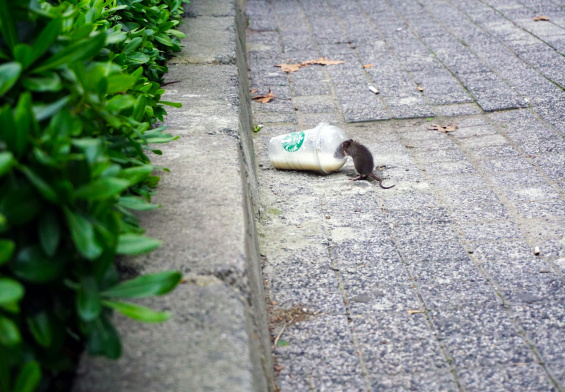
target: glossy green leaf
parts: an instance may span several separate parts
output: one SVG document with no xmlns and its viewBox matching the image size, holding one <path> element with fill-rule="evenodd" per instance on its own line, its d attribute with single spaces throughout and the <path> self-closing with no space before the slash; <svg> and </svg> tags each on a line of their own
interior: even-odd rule
<svg viewBox="0 0 565 392">
<path fill-rule="evenodd" d="M 76 190 L 76 197 L 79 198 L 89 200 L 97 200 L 104 199 L 118 195 L 130 186 L 130 182 L 124 179 L 111 177 L 104 178 L 101 178 Z"/>
<path fill-rule="evenodd" d="M 128 54 L 127 58 L 127 62 L 133 64 L 137 65 L 141 65 L 146 63 L 150 61 L 152 59 L 147 55 L 143 53 L 136 52 Z"/>
<path fill-rule="evenodd" d="M 78 251 L 85 257 L 90 260 L 94 260 L 102 254 L 103 249 L 96 241 L 94 228 L 91 222 L 79 213 L 75 213 L 65 207 L 65 215 L 71 232 L 71 236 Z"/>
<path fill-rule="evenodd" d="M 133 196 L 124 196 L 120 198 L 118 204 L 123 207 L 128 208 L 134 210 L 144 211 L 148 210 L 152 210 L 160 207 L 160 205 L 154 204 L 149 203 L 143 199 L 139 197 Z"/>
<path fill-rule="evenodd" d="M 178 271 L 165 271 L 141 276 L 127 281 L 122 282 L 117 285 L 102 292 L 102 295 L 110 297 L 127 297 L 131 298 L 136 297 L 142 297 L 167 294 L 179 283 L 183 276 Z"/>
<path fill-rule="evenodd" d="M 108 82 L 107 91 L 108 94 L 114 94 L 120 92 L 124 92 L 133 87 L 139 77 L 133 75 L 121 74 L 114 74 L 116 75 L 111 75 L 107 77 Z"/>
<path fill-rule="evenodd" d="M 11 62 L 0 65 L 0 97 L 13 87 L 17 81 L 22 71 L 22 64 L 15 62 Z M 1 2 L 6 0 L 0 0 Z"/>
<path fill-rule="evenodd" d="M 0 265 L 4 264 L 5 263 L 10 260 L 15 250 L 15 243 L 11 240 L 1 239 L 0 242 Z"/>
<path fill-rule="evenodd" d="M 55 254 L 61 239 L 61 228 L 56 213 L 50 209 L 45 211 L 40 215 L 38 223 L 38 232 L 41 246 L 46 254 L 51 257 Z"/>
<path fill-rule="evenodd" d="M 22 165 L 19 169 L 28 179 L 36 188 L 43 197 L 48 200 L 55 203 L 58 201 L 58 196 L 54 189 L 44 180 L 38 175 L 29 168 Z"/>
<path fill-rule="evenodd" d="M 106 46 L 109 45 L 116 44 L 122 42 L 127 39 L 127 33 L 126 33 L 122 31 L 116 31 L 107 35 L 106 42 Z"/>
<path fill-rule="evenodd" d="M 32 63 L 34 59 L 32 47 L 26 44 L 21 43 L 14 46 L 14 56 L 15 60 L 19 62 L 22 66 L 24 70 Z"/>
<path fill-rule="evenodd" d="M 92 278 L 85 278 L 82 282 L 79 288 L 77 296 L 77 308 L 80 318 L 85 321 L 92 321 L 99 317 L 102 305 L 99 292 L 95 282 Z"/>
<path fill-rule="evenodd" d="M 33 57 L 34 61 L 38 59 L 50 46 L 59 34 L 61 30 L 61 19 L 56 17 L 50 21 L 47 25 L 39 34 L 34 42 L 32 47 L 33 51 Z"/>
<path fill-rule="evenodd" d="M 21 342 L 21 336 L 17 326 L 13 321 L 5 317 L 0 316 L 0 345 L 3 345 L 9 347 L 16 345 Z"/>
<path fill-rule="evenodd" d="M 40 73 L 47 70 L 59 67 L 59 66 L 88 59 L 93 57 L 100 52 L 100 49 L 105 45 L 106 33 L 100 33 L 96 35 L 76 42 L 71 44 L 49 58 L 34 69 L 34 73 Z"/>
<path fill-rule="evenodd" d="M 0 278 L 0 306 L 3 305 L 12 303 L 17 302 L 23 297 L 24 293 L 24 289 L 23 285 L 16 281 L 12 279 L 6 278 Z"/>
<path fill-rule="evenodd" d="M 36 92 L 55 92 L 60 91 L 63 87 L 61 80 L 57 73 L 54 72 L 44 73 L 44 76 L 34 77 L 24 77 L 22 80 L 22 85 L 27 89 Z"/>
<path fill-rule="evenodd" d="M 11 189 L 7 195 L 5 196 L 0 204 L 0 211 L 8 220 L 12 224 L 20 225 L 26 223 L 37 215 L 42 205 L 36 193 L 30 185 L 16 189 Z"/>
<path fill-rule="evenodd" d="M 107 102 L 106 106 L 107 110 L 117 112 L 127 109 L 133 106 L 137 102 L 132 96 L 128 95 L 116 95 L 111 99 Z"/>
<path fill-rule="evenodd" d="M 116 310 L 126 316 L 140 321 L 147 322 L 162 322 L 168 320 L 171 316 L 170 312 L 165 312 L 155 311 L 146 307 L 135 304 L 123 302 L 111 301 L 106 300 L 102 302 L 106 306 Z"/>
<path fill-rule="evenodd" d="M 155 39 L 159 42 L 166 46 L 172 46 L 172 43 L 170 37 L 162 33 L 159 33 L 155 35 Z"/>
<path fill-rule="evenodd" d="M 31 92 L 26 92 L 21 94 L 18 101 L 14 115 L 14 122 L 17 130 L 13 136 L 11 148 L 20 156 L 24 153 L 28 145 L 28 140 L 30 129 L 33 119 L 32 103 Z"/>
<path fill-rule="evenodd" d="M 142 181 L 148 177 L 154 169 L 154 165 L 145 165 L 141 166 L 136 166 L 122 170 L 119 174 L 119 177 L 126 180 L 131 184 L 136 184 Z"/>
<path fill-rule="evenodd" d="M 63 268 L 63 264 L 57 260 L 49 259 L 38 245 L 34 245 L 26 247 L 19 251 L 10 266 L 15 275 L 26 281 L 37 283 L 42 283 L 51 281 L 58 277 L 61 273 Z"/>
<path fill-rule="evenodd" d="M 0 177 L 10 171 L 10 170 L 14 165 L 15 161 L 12 153 L 8 151 L 3 151 L 5 152 L 0 152 Z"/>
<path fill-rule="evenodd" d="M 18 41 L 16 29 L 15 25 L 15 21 L 12 16 L 9 5 L 9 0 L 0 0 L 0 30 L 3 39 L 12 51 Z"/>
<path fill-rule="evenodd" d="M 113 325 L 103 316 L 94 321 L 92 329 L 88 336 L 87 346 L 88 352 L 92 355 L 103 355 L 113 359 L 119 358 L 121 354 L 121 346 L 119 337 Z"/>
<path fill-rule="evenodd" d="M 145 111 L 145 106 L 147 105 L 148 97 L 144 95 L 140 95 L 137 99 L 138 99 L 138 101 L 135 106 L 134 111 L 132 115 L 132 118 L 137 121 L 141 121 L 142 118 Z"/>
<path fill-rule="evenodd" d="M 45 311 L 43 311 L 34 314 L 27 318 L 28 326 L 30 331 L 34 337 L 38 344 L 44 347 L 49 347 L 53 339 L 53 333 L 51 323 L 49 316 Z"/>
<path fill-rule="evenodd" d="M 13 392 L 31 392 L 35 391 L 41 380 L 41 369 L 39 363 L 36 361 L 29 361 L 24 365 L 19 374 L 16 380 L 15 385 Z"/>
<path fill-rule="evenodd" d="M 67 96 L 49 104 L 38 104 L 33 107 L 33 112 L 38 122 L 51 117 L 58 112 L 68 103 L 69 97 Z"/>
<path fill-rule="evenodd" d="M 142 44 L 143 40 L 141 37 L 135 37 L 137 38 L 133 38 L 121 51 L 128 54 L 134 51 Z"/>
<path fill-rule="evenodd" d="M 177 108 L 178 108 L 182 107 L 182 103 L 173 102 L 165 101 L 159 101 L 160 104 L 162 104 L 170 106 Z"/>
<path fill-rule="evenodd" d="M 118 246 L 116 252 L 123 255 L 135 255 L 140 254 L 147 253 L 156 249 L 161 245 L 162 241 L 153 238 L 135 234 L 124 234 L 119 236 Z"/>
<path fill-rule="evenodd" d="M 103 151 L 101 141 L 100 139 L 90 138 L 82 138 L 80 139 L 73 139 L 72 144 L 82 150 L 86 157 L 88 163 L 91 165 L 98 159 L 103 156 Z"/>
</svg>

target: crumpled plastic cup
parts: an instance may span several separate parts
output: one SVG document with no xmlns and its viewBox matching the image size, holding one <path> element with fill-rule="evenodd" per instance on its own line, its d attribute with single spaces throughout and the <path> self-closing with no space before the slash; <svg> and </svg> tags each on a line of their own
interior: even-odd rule
<svg viewBox="0 0 565 392">
<path fill-rule="evenodd" d="M 317 171 L 326 174 L 340 169 L 346 163 L 347 157 L 337 152 L 338 146 L 348 138 L 340 128 L 324 123 L 320 123 L 313 129 L 291 133 L 274 137 L 270 140 L 268 149 L 269 157 L 273 166 L 278 169 L 299 170 L 306 170 Z"/>
</svg>

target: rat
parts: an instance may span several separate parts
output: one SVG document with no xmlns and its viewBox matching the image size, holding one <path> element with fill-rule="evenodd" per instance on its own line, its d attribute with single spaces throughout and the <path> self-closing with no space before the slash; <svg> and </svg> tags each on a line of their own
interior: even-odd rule
<svg viewBox="0 0 565 392">
<path fill-rule="evenodd" d="M 353 181 L 365 179 L 371 177 L 377 181 L 378 181 L 380 187 L 384 189 L 390 189 L 396 185 L 386 187 L 382 185 L 382 179 L 378 177 L 373 173 L 374 165 L 373 157 L 368 148 L 352 139 L 350 139 L 342 142 L 335 155 L 346 155 L 351 156 L 356 170 L 359 174 L 359 176 L 354 178 L 349 179 Z"/>
</svg>

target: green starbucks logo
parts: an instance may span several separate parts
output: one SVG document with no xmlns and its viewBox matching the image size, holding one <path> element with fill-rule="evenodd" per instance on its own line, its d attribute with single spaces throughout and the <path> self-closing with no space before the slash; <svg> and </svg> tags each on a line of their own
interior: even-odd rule
<svg viewBox="0 0 565 392">
<path fill-rule="evenodd" d="M 286 151 L 290 152 L 294 152 L 298 151 L 301 147 L 305 138 L 305 133 L 303 132 L 296 132 L 288 134 L 284 137 L 282 142 L 282 146 Z"/>
</svg>

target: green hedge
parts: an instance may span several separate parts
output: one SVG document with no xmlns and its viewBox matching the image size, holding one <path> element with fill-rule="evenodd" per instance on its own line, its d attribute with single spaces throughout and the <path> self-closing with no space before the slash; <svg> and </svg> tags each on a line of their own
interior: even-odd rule
<svg viewBox="0 0 565 392">
<path fill-rule="evenodd" d="M 144 236 L 135 212 L 157 208 L 150 200 L 159 179 L 155 172 L 158 168 L 150 164 L 148 154 L 162 154 L 152 145 L 175 140 L 173 136 L 163 133 L 165 127 L 156 125 L 166 114 L 164 105 L 178 106 L 161 100 L 161 86 L 167 53 L 178 51 L 183 34 L 176 30 L 185 0 L 0 0 L 0 392 L 15 392 L 56 390 L 61 377 L 74 369 L 81 351 L 86 348 L 90 354 L 118 358 L 121 352 L 120 340 L 110 318 L 113 310 L 147 323 L 167 320 L 170 314 L 152 310 L 120 299 L 166 294 L 177 285 L 182 276 L 174 271 L 156 273 L 121 282 L 115 264 L 116 256 L 141 254 L 158 248 L 160 241 Z"/>
</svg>

